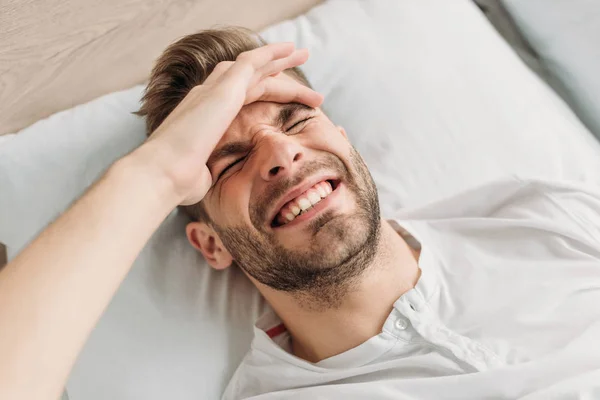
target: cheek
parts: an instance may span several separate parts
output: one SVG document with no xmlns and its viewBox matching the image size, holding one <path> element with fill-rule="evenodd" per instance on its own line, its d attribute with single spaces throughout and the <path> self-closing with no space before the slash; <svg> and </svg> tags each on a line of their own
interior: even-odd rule
<svg viewBox="0 0 600 400">
<path fill-rule="evenodd" d="M 217 223 L 223 226 L 238 226 L 241 224 L 247 224 L 248 218 L 249 191 L 248 184 L 248 177 L 243 176 L 243 172 L 237 171 L 225 181 L 213 195 L 212 204 L 215 215 L 213 219 Z"/>
<path fill-rule="evenodd" d="M 347 158 L 350 153 L 351 145 L 344 135 L 334 126 L 327 126 L 325 127 L 321 126 L 311 130 L 310 137 L 310 143 L 313 148 L 334 154 L 341 158 Z"/>
</svg>

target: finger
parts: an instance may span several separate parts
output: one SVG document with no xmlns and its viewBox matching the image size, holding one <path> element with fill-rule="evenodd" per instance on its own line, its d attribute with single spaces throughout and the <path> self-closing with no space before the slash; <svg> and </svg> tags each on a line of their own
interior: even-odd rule
<svg viewBox="0 0 600 400">
<path fill-rule="evenodd" d="M 271 61 L 287 57 L 294 52 L 294 44 L 290 42 L 284 43 L 276 43 L 263 46 L 253 50 L 242 53 L 236 58 L 236 62 L 223 75 L 223 80 L 227 81 L 231 80 L 237 83 L 245 82 L 247 85 L 257 71 Z"/>
<path fill-rule="evenodd" d="M 263 67 L 259 71 L 261 77 L 265 77 L 274 75 L 285 70 L 304 64 L 309 58 L 309 54 L 308 49 L 298 49 L 288 56 L 287 57 L 275 60 L 268 63 Z"/>
<path fill-rule="evenodd" d="M 250 90 L 246 98 L 245 105 L 257 101 L 269 101 L 281 103 L 289 103 L 294 102 L 301 103 L 313 108 L 321 105 L 323 101 L 323 96 L 319 93 L 308 87 L 292 79 L 286 78 L 276 78 L 273 77 L 265 79 L 259 84 Z"/>
<path fill-rule="evenodd" d="M 291 42 L 278 43 L 268 44 L 258 48 L 240 54 L 236 59 L 236 61 L 248 62 L 257 70 L 272 61 L 285 58 L 292 54 L 295 50 L 295 45 Z"/>
<path fill-rule="evenodd" d="M 210 84 L 216 82 L 218 79 L 220 77 L 235 63 L 231 61 L 224 61 L 218 63 L 213 70 L 209 75 L 204 81 L 203 84 Z"/>
</svg>

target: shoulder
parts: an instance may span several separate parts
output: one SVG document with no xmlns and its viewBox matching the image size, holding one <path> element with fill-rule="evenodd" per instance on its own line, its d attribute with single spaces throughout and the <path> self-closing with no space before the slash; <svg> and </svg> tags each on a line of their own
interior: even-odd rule
<svg viewBox="0 0 600 400">
<path fill-rule="evenodd" d="M 600 187 L 594 183 L 566 182 L 555 182 L 539 180 L 529 180 L 528 185 L 528 191 L 522 201 L 527 208 L 529 214 L 544 219 L 550 219 L 556 224 L 563 224 L 592 242 L 596 244 L 600 242 Z"/>
<path fill-rule="evenodd" d="M 241 362 L 227 386 L 222 398 L 224 400 L 252 397 L 286 387 L 284 381 L 278 378 L 278 374 L 284 371 L 295 370 L 296 359 L 290 354 L 291 348 L 290 337 L 278 316 L 270 309 L 257 320 L 254 330 L 254 337 L 250 349 Z"/>
<path fill-rule="evenodd" d="M 419 207 L 403 209 L 399 210 L 393 217 L 400 219 L 429 219 L 467 217 L 480 217 L 493 216 L 504 211 L 521 207 L 529 207 L 535 204 L 552 201 L 562 203 L 568 202 L 573 203 L 585 202 L 589 205 L 600 202 L 600 190 L 598 186 L 592 183 L 587 183 L 563 181 L 548 181 L 536 179 L 525 179 L 512 175 L 504 178 L 488 182 L 468 189 Z"/>
<path fill-rule="evenodd" d="M 600 190 L 597 184 L 589 182 L 557 181 L 534 179 L 524 179 L 514 175 L 506 178 L 487 183 L 415 209 L 401 210 L 394 218 L 401 224 L 407 221 L 424 223 L 437 226 L 455 226 L 458 221 L 486 221 L 489 225 L 494 220 L 499 224 L 509 224 L 513 226 L 531 226 L 557 233 L 563 233 L 587 242 L 600 240 Z"/>
<path fill-rule="evenodd" d="M 283 357 L 272 354 L 278 350 L 270 349 L 266 350 L 253 343 L 252 347 L 246 355 L 238 367 L 227 386 L 222 398 L 224 400 L 230 400 L 257 396 L 272 392 L 289 388 L 291 384 L 287 378 L 293 379 L 297 368 L 292 361 L 290 362 Z"/>
</svg>

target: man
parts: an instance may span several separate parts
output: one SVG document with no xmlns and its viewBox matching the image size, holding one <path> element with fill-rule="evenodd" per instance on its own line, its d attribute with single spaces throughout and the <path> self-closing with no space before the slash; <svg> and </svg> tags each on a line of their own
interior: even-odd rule
<svg viewBox="0 0 600 400">
<path fill-rule="evenodd" d="M 190 241 L 215 269 L 238 265 L 275 309 L 258 321 L 253 346 L 233 378 L 223 398 L 411 398 L 452 399 L 515 398 L 534 399 L 595 397 L 600 387 L 600 194 L 568 185 L 510 180 L 493 183 L 416 210 L 402 210 L 390 221 L 381 219 L 375 185 L 364 162 L 348 141 L 344 129 L 333 124 L 319 108 L 322 99 L 295 69 L 308 55 L 286 44 L 264 46 L 244 30 L 219 30 L 186 37 L 166 50 L 154 69 L 140 113 L 147 116 L 150 140 L 114 165 L 92 189 L 5 268 L 0 277 L 0 324 L 17 326 L 0 332 L 1 398 L 50 398 L 58 395 L 78 351 L 142 246 L 169 211 L 179 203 L 193 219 L 185 230 Z"/>
</svg>

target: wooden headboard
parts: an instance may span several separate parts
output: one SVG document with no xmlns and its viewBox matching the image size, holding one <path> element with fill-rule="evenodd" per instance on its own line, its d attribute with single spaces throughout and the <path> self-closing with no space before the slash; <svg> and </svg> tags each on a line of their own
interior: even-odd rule
<svg viewBox="0 0 600 400">
<path fill-rule="evenodd" d="M 59 0 L 3 0 L 0 4 L 0 135 L 17 131 L 50 114 L 77 105 L 107 93 L 127 88 L 144 81 L 148 76 L 154 61 L 167 45 L 181 36 L 221 24 L 240 25 L 256 30 L 297 15 L 317 4 L 320 0 Z"/>
</svg>

